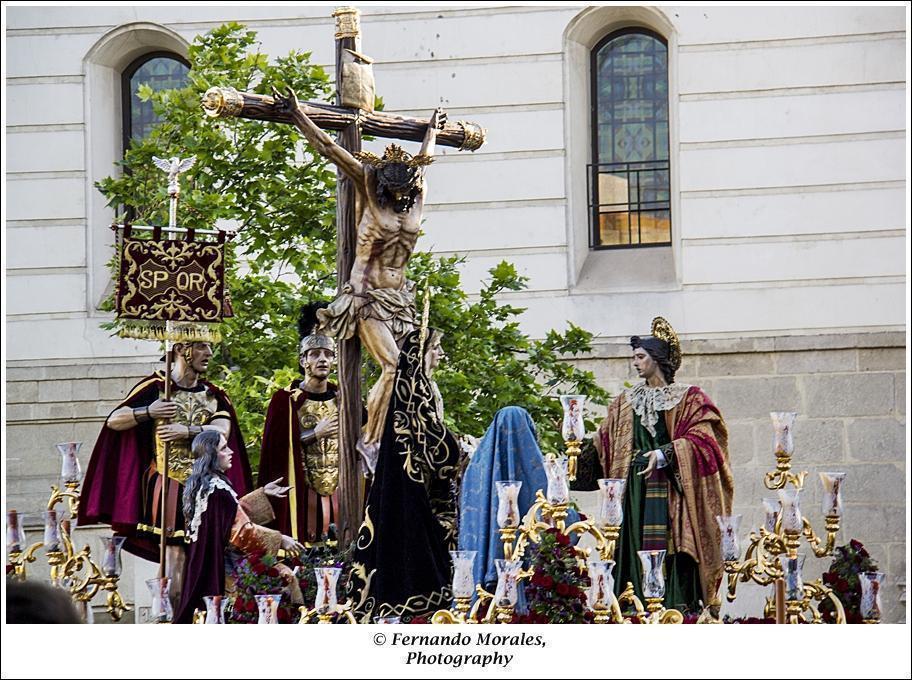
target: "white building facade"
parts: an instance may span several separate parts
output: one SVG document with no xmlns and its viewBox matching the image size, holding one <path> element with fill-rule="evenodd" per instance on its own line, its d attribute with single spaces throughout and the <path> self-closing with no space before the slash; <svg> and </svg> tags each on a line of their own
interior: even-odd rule
<svg viewBox="0 0 912 680">
<path fill-rule="evenodd" d="M 905 259 L 908 248 L 905 203 L 906 14 L 903 7 L 447 7 L 362 7 L 362 50 L 373 58 L 375 79 L 387 112 L 421 116 L 442 105 L 451 118 L 475 121 L 487 128 L 487 143 L 475 153 L 438 149 L 420 249 L 465 254 L 464 285 L 477 292 L 489 268 L 506 258 L 529 278 L 529 289 L 503 297 L 526 309 L 523 326 L 534 337 L 574 322 L 597 335 L 596 351 L 583 361 L 613 393 L 632 377 L 625 337 L 647 333 L 653 315 L 668 317 L 684 341 L 685 359 L 677 380 L 699 384 L 714 398 L 730 424 L 737 510 L 752 527 L 759 520 L 763 473 L 773 468 L 768 411 L 798 410 L 796 469 L 808 469 L 807 514 L 822 531 L 817 470 L 847 469 L 844 541 L 861 539 L 888 575 L 888 618 L 896 622 L 905 590 Z M 99 325 L 110 317 L 98 308 L 110 285 L 111 213 L 93 183 L 117 170 L 112 164 L 123 155 L 121 73 L 138 58 L 155 51 L 184 56 L 193 37 L 229 20 L 257 30 L 265 53 L 273 57 L 302 48 L 331 72 L 334 60 L 332 7 L 139 7 L 8 7 L 6 15 L 6 175 L 7 505 L 27 513 L 40 511 L 57 470 L 55 441 L 85 440 L 84 465 L 105 415 L 157 358 L 154 345 L 113 338 Z M 601 49 L 620 36 L 648 36 L 664 70 L 665 88 L 636 110 L 646 114 L 651 155 L 620 157 L 626 163 L 660 162 L 632 199 L 630 167 L 593 180 L 589 164 L 619 161 L 621 102 L 603 121 L 603 85 Z M 653 229 L 662 245 L 600 248 L 618 244 L 592 202 L 593 186 L 626 218 L 639 203 L 640 234 Z M 619 51 L 611 68 L 627 68 Z"/>
</svg>

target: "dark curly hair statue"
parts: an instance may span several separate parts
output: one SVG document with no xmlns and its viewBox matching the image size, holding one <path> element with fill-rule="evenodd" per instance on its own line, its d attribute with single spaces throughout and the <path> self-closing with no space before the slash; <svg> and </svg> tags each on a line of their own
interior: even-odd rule
<svg viewBox="0 0 912 680">
<path fill-rule="evenodd" d="M 658 365 L 661 370 L 663 376 L 668 384 L 674 383 L 676 370 L 674 366 L 671 362 L 671 349 L 669 343 L 664 340 L 651 336 L 632 336 L 630 339 L 630 345 L 633 350 L 640 348 L 646 351 L 650 356 Z"/>
<path fill-rule="evenodd" d="M 205 430 L 195 437 L 192 444 L 192 452 L 194 459 L 192 471 L 186 482 L 183 492 L 183 510 L 186 523 L 190 525 L 195 509 L 196 496 L 201 488 L 207 488 L 213 475 L 227 479 L 219 467 L 218 455 L 221 441 L 221 434 L 214 430 Z"/>
</svg>

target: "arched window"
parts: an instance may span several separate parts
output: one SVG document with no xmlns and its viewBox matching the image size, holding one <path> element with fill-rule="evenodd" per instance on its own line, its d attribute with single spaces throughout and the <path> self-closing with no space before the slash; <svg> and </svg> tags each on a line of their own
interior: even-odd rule
<svg viewBox="0 0 912 680">
<path fill-rule="evenodd" d="M 609 34 L 591 50 L 592 154 L 589 177 L 591 248 L 607 248 L 671 245 L 671 229 L 669 147 L 668 51 L 666 41 L 656 33 L 643 28 L 628 28 Z"/>
<path fill-rule="evenodd" d="M 181 88 L 185 86 L 190 65 L 184 58 L 171 52 L 160 51 L 145 54 L 133 61 L 122 73 L 123 151 L 129 148 L 131 140 L 144 138 L 155 124 L 159 122 L 150 101 L 142 102 L 138 96 L 138 89 L 143 83 L 155 90 Z"/>
</svg>

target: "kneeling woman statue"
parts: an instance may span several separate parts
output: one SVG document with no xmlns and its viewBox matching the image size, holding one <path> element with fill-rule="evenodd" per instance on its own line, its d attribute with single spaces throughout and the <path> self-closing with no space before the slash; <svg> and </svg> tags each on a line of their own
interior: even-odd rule
<svg viewBox="0 0 912 680">
<path fill-rule="evenodd" d="M 204 431 L 194 439 L 192 449 L 194 460 L 192 472 L 185 485 L 183 512 L 187 524 L 188 556 L 181 601 L 174 623 L 191 623 L 195 608 L 204 609 L 203 597 L 225 594 L 226 570 L 240 554 L 249 554 L 257 551 L 275 555 L 280 548 L 293 555 L 301 552 L 303 546 L 292 538 L 260 525 L 273 521 L 275 517 L 268 497 L 284 498 L 289 488 L 278 485 L 281 479 L 271 482 L 239 499 L 226 474 L 231 465 L 233 452 L 218 431 Z M 283 565 L 276 566 L 290 584 L 292 600 L 301 601 L 300 589 L 290 569 Z"/>
</svg>

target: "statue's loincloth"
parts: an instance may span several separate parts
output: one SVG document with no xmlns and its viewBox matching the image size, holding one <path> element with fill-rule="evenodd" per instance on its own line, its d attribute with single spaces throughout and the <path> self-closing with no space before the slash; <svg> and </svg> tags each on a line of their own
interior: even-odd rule
<svg viewBox="0 0 912 680">
<path fill-rule="evenodd" d="M 367 289 L 360 293 L 354 293 L 350 284 L 345 284 L 337 297 L 328 307 L 317 311 L 321 332 L 340 341 L 351 338 L 356 334 L 358 322 L 363 319 L 374 319 L 384 322 L 390 329 L 398 344 L 402 339 L 415 328 L 414 294 L 407 287 L 400 289 L 383 288 L 377 289 Z"/>
</svg>

